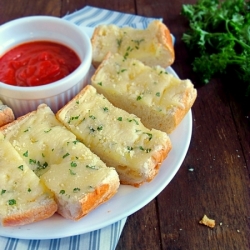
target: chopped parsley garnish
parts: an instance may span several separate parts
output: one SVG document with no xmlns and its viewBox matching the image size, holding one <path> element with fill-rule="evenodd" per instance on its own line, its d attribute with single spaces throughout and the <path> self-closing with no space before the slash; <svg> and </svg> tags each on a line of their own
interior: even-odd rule
<svg viewBox="0 0 250 250">
<path fill-rule="evenodd" d="M 149 142 L 152 138 L 154 136 L 150 133 L 145 133 L 143 134 L 147 134 L 149 138 Z"/>
<path fill-rule="evenodd" d="M 2 195 L 7 191 L 4 189 L 2 189 L 1 194 Z"/>
<path fill-rule="evenodd" d="M 122 121 L 122 117 L 118 117 L 117 119 L 118 121 Z"/>
<path fill-rule="evenodd" d="M 67 151 L 66 155 L 65 153 L 62 158 L 65 158 L 70 155 Z"/>
<path fill-rule="evenodd" d="M 76 175 L 76 173 L 74 172 L 70 169 L 69 168 L 70 175 Z"/>
<path fill-rule="evenodd" d="M 33 164 L 31 165 L 36 164 L 36 160 L 34 159 L 29 159 L 29 164 Z"/>
<path fill-rule="evenodd" d="M 77 167 L 77 163 L 72 161 L 70 164 L 71 167 Z"/>
<path fill-rule="evenodd" d="M 65 194 L 65 190 L 60 190 L 59 194 Z"/>
<path fill-rule="evenodd" d="M 15 205 L 16 204 L 16 200 L 14 199 L 12 199 L 8 201 L 8 204 L 11 205 Z"/>
<path fill-rule="evenodd" d="M 87 168 L 95 170 L 98 170 L 100 168 L 98 166 L 92 165 L 86 165 L 86 169 Z"/>
<path fill-rule="evenodd" d="M 24 157 L 28 157 L 28 150 L 24 153 L 23 154 Z"/>
<path fill-rule="evenodd" d="M 120 47 L 122 43 L 122 38 L 120 39 L 115 40 L 117 41 L 118 48 L 120 48 Z"/>
<path fill-rule="evenodd" d="M 101 125 L 97 127 L 97 130 L 100 131 L 103 129 L 103 126 Z"/>
<path fill-rule="evenodd" d="M 94 120 L 97 118 L 93 115 L 90 115 L 89 117 Z"/>
<path fill-rule="evenodd" d="M 20 165 L 18 168 L 23 171 L 23 165 Z"/>
<path fill-rule="evenodd" d="M 74 188 L 73 191 L 75 193 L 79 192 L 80 190 L 80 188 Z"/>
</svg>

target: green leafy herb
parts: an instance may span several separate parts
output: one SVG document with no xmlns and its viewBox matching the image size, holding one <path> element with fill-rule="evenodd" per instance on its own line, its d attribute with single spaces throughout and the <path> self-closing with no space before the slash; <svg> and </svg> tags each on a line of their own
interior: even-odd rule
<svg viewBox="0 0 250 250">
<path fill-rule="evenodd" d="M 71 164 L 70 162 L 71 167 L 77 167 L 77 163 L 72 161 Z"/>
<path fill-rule="evenodd" d="M 2 195 L 7 191 L 3 189 L 2 188 L 1 195 Z"/>
<path fill-rule="evenodd" d="M 74 172 L 70 169 L 69 168 L 70 175 L 76 175 L 76 173 Z"/>
<path fill-rule="evenodd" d="M 65 190 L 60 190 L 59 194 L 65 194 Z"/>
<path fill-rule="evenodd" d="M 12 199 L 8 201 L 8 204 L 11 205 L 15 205 L 16 204 L 16 200 L 14 199 Z"/>
<path fill-rule="evenodd" d="M 80 188 L 74 188 L 73 191 L 75 193 L 80 191 Z"/>
<path fill-rule="evenodd" d="M 98 170 L 100 168 L 98 166 L 92 165 L 86 165 L 86 169 L 87 168 L 95 170 Z"/>
<path fill-rule="evenodd" d="M 130 151 L 134 150 L 133 149 L 133 147 L 131 146 L 127 146 L 127 150 Z"/>
<path fill-rule="evenodd" d="M 182 39 L 187 46 L 193 56 L 192 66 L 194 71 L 203 83 L 209 83 L 212 77 L 217 76 L 228 77 L 226 82 L 236 82 L 244 96 L 250 96 L 250 14 L 249 10 L 250 6 L 250 2 L 243 0 L 226 0 L 222 1 L 216 0 L 198 0 L 195 5 L 185 4 L 182 7 L 182 15 L 188 19 L 189 23 L 189 28 L 186 33 L 183 34 Z"/>
<path fill-rule="evenodd" d="M 122 38 L 120 39 L 115 40 L 117 41 L 118 48 L 120 48 L 122 43 Z"/>
<path fill-rule="evenodd" d="M 67 153 L 65 154 L 64 154 L 62 158 L 65 158 L 71 154 Z"/>
<path fill-rule="evenodd" d="M 23 165 L 21 165 L 17 167 L 19 168 L 19 169 L 23 171 Z"/>
<path fill-rule="evenodd" d="M 28 150 L 24 153 L 23 154 L 24 157 L 28 157 Z"/>
</svg>

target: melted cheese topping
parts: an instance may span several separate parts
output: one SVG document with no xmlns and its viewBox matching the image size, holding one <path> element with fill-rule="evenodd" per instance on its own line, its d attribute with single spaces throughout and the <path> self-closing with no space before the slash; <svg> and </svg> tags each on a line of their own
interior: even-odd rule
<svg viewBox="0 0 250 250">
<path fill-rule="evenodd" d="M 4 215 L 9 214 L 13 212 L 23 211 L 28 209 L 34 206 L 41 201 L 41 202 L 51 196 L 52 199 L 52 195 L 45 186 L 27 165 L 25 162 L 15 150 L 8 140 L 4 139 L 3 135 L 0 133 L 0 172 L 1 170 L 0 179 L 0 214 Z"/>
<path fill-rule="evenodd" d="M 59 118 L 68 128 L 94 152 L 110 166 L 128 166 L 132 169 L 142 169 L 145 167 L 145 163 L 158 151 L 165 146 L 168 137 L 166 133 L 156 130 L 149 130 L 143 125 L 138 117 L 115 107 L 104 97 L 96 92 L 96 88 L 89 86 L 84 90 L 83 95 L 78 95 L 69 105 L 60 113 Z"/>
<path fill-rule="evenodd" d="M 107 97 L 114 98 L 119 98 L 129 100 L 132 105 L 151 108 L 149 109 L 165 114 L 175 106 L 180 108 L 184 108 L 182 101 L 183 95 L 183 86 L 187 85 L 191 85 L 190 81 L 182 81 L 172 75 L 167 73 L 164 68 L 158 67 L 152 68 L 147 66 L 135 59 L 124 59 L 120 54 L 114 54 L 108 58 L 92 79 L 92 85 Z"/>
<path fill-rule="evenodd" d="M 7 137 L 11 142 L 27 164 L 45 183 L 56 195 L 62 194 L 71 196 L 73 193 L 75 197 L 81 197 L 85 192 L 89 192 L 103 181 L 110 172 L 115 170 L 106 167 L 106 165 L 83 144 L 76 140 L 76 136 L 58 122 L 51 110 L 47 107 L 38 109 L 35 115 L 29 117 L 19 122 L 18 127 L 10 129 L 12 132 L 7 133 Z"/>
<path fill-rule="evenodd" d="M 162 47 L 158 40 L 157 35 L 157 30 L 154 25 L 149 25 L 147 29 L 143 30 L 144 29 L 134 29 L 131 27 L 123 27 L 121 28 L 114 25 L 103 25 L 99 27 L 98 33 L 98 37 L 95 39 L 98 39 L 98 55 L 95 56 L 101 60 L 108 52 L 117 53 L 121 54 L 124 58 L 130 57 L 131 58 L 138 58 L 145 59 L 149 58 L 153 56 L 158 57 L 163 51 Z"/>
</svg>

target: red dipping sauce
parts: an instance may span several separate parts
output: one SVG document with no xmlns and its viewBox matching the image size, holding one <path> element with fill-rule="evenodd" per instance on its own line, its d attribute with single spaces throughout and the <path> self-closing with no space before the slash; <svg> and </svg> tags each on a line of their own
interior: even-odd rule
<svg viewBox="0 0 250 250">
<path fill-rule="evenodd" d="M 22 44 L 10 50 L 0 58 L 0 81 L 7 84 L 11 85 L 27 87 L 38 86 L 51 83 L 61 79 L 73 72 L 81 63 L 80 59 L 74 51 L 64 45 L 58 43 L 45 41 L 37 41 L 35 42 L 30 42 Z"/>
</svg>

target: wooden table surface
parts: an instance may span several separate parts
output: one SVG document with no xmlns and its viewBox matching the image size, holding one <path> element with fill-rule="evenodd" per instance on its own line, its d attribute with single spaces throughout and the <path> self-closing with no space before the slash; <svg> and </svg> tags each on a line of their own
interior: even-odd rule
<svg viewBox="0 0 250 250">
<path fill-rule="evenodd" d="M 187 21 L 180 14 L 182 4 L 195 3 L 195 0 L 176 0 L 172 1 L 162 0 L 131 0 L 123 1 L 111 0 L 107 1 L 95 0 L 34 0 L 0 0 L 0 24 L 19 17 L 42 14 L 61 17 L 87 5 L 151 17 L 162 17 L 164 22 L 169 28 L 176 38 L 176 43 L 175 47 L 176 57 L 173 68 L 182 79 L 188 78 L 192 80 L 198 91 L 198 97 L 192 109 L 193 117 L 193 130 L 190 147 L 184 162 L 176 175 L 167 187 L 156 198 L 143 208 L 128 218 L 117 246 L 117 250 L 147 249 L 151 250 L 204 249 L 221 249 L 225 250 L 238 249 L 250 249 L 250 197 L 249 193 L 250 187 L 249 177 L 250 161 L 250 105 L 235 97 L 227 91 L 219 80 L 212 80 L 207 86 L 202 86 L 196 81 L 190 65 L 187 51 L 184 44 L 181 40 L 182 35 L 187 29 Z M 212 229 L 199 224 L 199 220 L 205 215 L 216 220 L 216 226 Z"/>
</svg>

